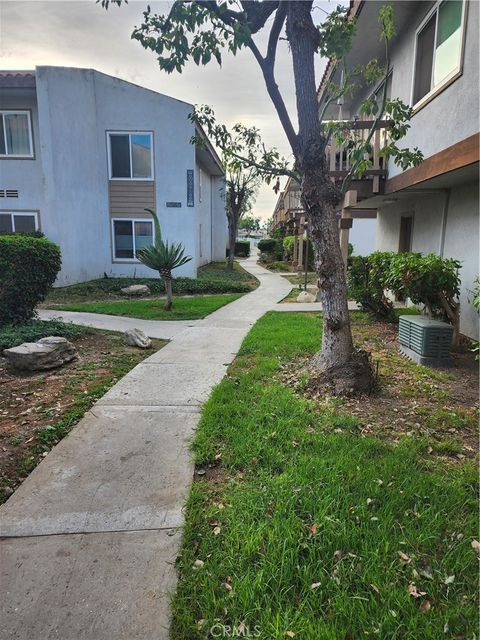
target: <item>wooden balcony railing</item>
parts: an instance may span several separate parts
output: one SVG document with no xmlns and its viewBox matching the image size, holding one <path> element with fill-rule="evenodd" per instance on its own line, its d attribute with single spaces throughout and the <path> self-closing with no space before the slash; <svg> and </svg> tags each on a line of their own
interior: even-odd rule
<svg viewBox="0 0 480 640">
<path fill-rule="evenodd" d="M 372 166 L 364 172 L 361 178 L 353 178 L 364 182 L 368 181 L 372 186 L 364 185 L 371 195 L 380 193 L 381 179 L 386 177 L 387 172 L 385 159 L 380 156 L 380 151 L 385 145 L 388 140 L 388 130 L 391 121 L 382 120 L 377 123 L 371 141 L 371 152 L 369 156 Z M 301 189 L 299 184 L 289 178 L 285 189 L 279 197 L 274 213 L 274 228 L 287 225 L 291 227 L 298 227 L 301 223 L 304 212 L 301 200 Z M 325 152 L 330 175 L 333 181 L 340 182 L 348 175 L 351 169 L 351 153 L 348 143 L 339 146 L 332 135 Z M 345 137 L 353 141 L 366 141 L 374 121 L 341 121 L 345 126 L 347 135 Z"/>
</svg>

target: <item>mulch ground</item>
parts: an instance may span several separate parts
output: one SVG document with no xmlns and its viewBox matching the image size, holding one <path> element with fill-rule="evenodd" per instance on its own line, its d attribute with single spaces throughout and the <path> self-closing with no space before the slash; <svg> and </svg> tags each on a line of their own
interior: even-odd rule
<svg viewBox="0 0 480 640">
<path fill-rule="evenodd" d="M 163 341 L 155 340 L 151 349 L 142 350 L 124 345 L 120 335 L 101 331 L 93 331 L 72 341 L 79 352 L 79 359 L 58 369 L 34 373 L 19 373 L 8 368 L 4 358 L 0 358 L 0 488 L 4 501 L 25 478 L 35 465 L 38 452 L 38 432 L 56 423 L 75 412 L 80 420 L 80 414 L 102 394 L 130 369 L 164 345 Z"/>
<path fill-rule="evenodd" d="M 427 454 L 447 462 L 453 462 L 475 457 L 478 450 L 478 424 L 479 408 L 478 363 L 468 350 L 454 354 L 454 367 L 446 369 L 435 369 L 418 365 L 399 353 L 398 342 L 398 326 L 380 322 L 353 322 L 354 339 L 357 346 L 371 352 L 374 366 L 378 372 L 377 384 L 373 392 L 367 397 L 334 399 L 325 395 L 325 389 L 311 388 L 304 383 L 309 362 L 304 360 L 300 367 L 297 360 L 294 371 L 291 363 L 283 367 L 282 379 L 299 393 L 321 405 L 334 405 L 357 419 L 359 436 L 374 436 L 396 443 L 405 437 L 423 438 Z"/>
</svg>

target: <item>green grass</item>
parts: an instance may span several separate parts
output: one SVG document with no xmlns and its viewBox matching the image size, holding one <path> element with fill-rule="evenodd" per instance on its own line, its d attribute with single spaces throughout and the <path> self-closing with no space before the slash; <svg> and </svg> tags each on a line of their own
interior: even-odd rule
<svg viewBox="0 0 480 640">
<path fill-rule="evenodd" d="M 226 294 L 222 295 L 216 295 L 178 298 L 174 298 L 172 311 L 164 311 L 164 300 L 159 299 L 133 300 L 75 303 L 55 305 L 55 309 L 70 311 L 97 313 L 130 317 L 151 320 L 191 320 L 203 318 L 219 308 L 239 298 L 242 294 Z"/>
<path fill-rule="evenodd" d="M 304 272 L 298 274 L 294 274 L 286 275 L 282 274 L 283 277 L 288 280 L 291 284 L 298 285 L 303 285 L 305 277 L 304 276 Z M 315 272 L 307 272 L 307 284 L 317 284 L 318 276 Z"/>
<path fill-rule="evenodd" d="M 232 272 L 227 271 L 225 263 L 211 263 L 198 269 L 198 275 L 196 279 L 179 277 L 173 279 L 173 292 L 177 295 L 213 294 L 232 293 L 245 293 L 254 289 L 258 286 L 258 281 L 241 267 L 238 263 L 234 263 L 234 268 Z M 159 277 L 145 278 L 116 278 L 106 277 L 64 287 L 55 288 L 50 291 L 43 306 L 47 307 L 55 303 L 86 302 L 106 300 L 126 299 L 121 289 L 134 284 L 147 284 L 153 296 L 165 294 L 163 281 Z"/>
<path fill-rule="evenodd" d="M 193 447 L 196 464 L 208 472 L 194 483 L 187 507 L 183 546 L 178 563 L 179 583 L 173 602 L 172 639 L 188 640 L 208 638 L 208 631 L 214 623 L 237 628 L 242 624 L 260 630 L 259 638 L 284 640 L 290 631 L 303 640 L 338 640 L 364 638 L 415 640 L 437 640 L 441 638 L 472 638 L 477 626 L 476 599 L 477 561 L 470 541 L 477 536 L 476 475 L 472 465 L 465 463 L 448 470 L 430 464 L 414 438 L 394 446 L 376 439 L 358 437 L 355 418 L 342 411 L 340 402 L 321 406 L 299 396 L 279 381 L 279 367 L 319 348 L 320 318 L 315 315 L 268 313 L 252 328 L 228 374 L 206 402 Z M 427 595 L 415 598 L 407 592 L 411 584 Z"/>
</svg>

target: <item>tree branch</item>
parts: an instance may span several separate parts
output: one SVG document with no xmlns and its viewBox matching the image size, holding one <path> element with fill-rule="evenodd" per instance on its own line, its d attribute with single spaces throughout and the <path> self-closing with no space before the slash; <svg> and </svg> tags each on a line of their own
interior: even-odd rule
<svg viewBox="0 0 480 640">
<path fill-rule="evenodd" d="M 279 7 L 276 13 L 269 37 L 267 50 L 267 54 L 265 59 L 266 63 L 272 65 L 273 70 L 275 63 L 276 51 L 280 34 L 284 25 L 287 13 L 287 6 L 284 1 Z"/>
</svg>

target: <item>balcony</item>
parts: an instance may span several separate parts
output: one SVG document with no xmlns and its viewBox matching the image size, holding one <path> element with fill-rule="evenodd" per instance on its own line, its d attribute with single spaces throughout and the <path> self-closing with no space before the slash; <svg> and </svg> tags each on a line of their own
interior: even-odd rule
<svg viewBox="0 0 480 640">
<path fill-rule="evenodd" d="M 370 155 L 371 167 L 365 171 L 361 178 L 353 177 L 350 183 L 349 188 L 338 208 L 339 212 L 345 209 L 350 209 L 363 200 L 384 192 L 385 179 L 387 175 L 386 162 L 380 155 L 380 151 L 387 143 L 389 122 L 381 121 L 377 124 L 370 142 L 372 150 Z M 305 221 L 305 214 L 301 201 L 301 188 L 297 182 L 289 177 L 284 191 L 280 195 L 273 214 L 273 228 L 285 227 L 287 232 L 292 233 L 302 232 Z M 327 146 L 325 153 L 331 179 L 340 187 L 352 168 L 348 142 L 340 147 L 332 136 Z M 360 141 L 366 141 L 372 127 L 373 121 L 359 121 L 345 121 L 345 138 L 351 142 Z"/>
</svg>

